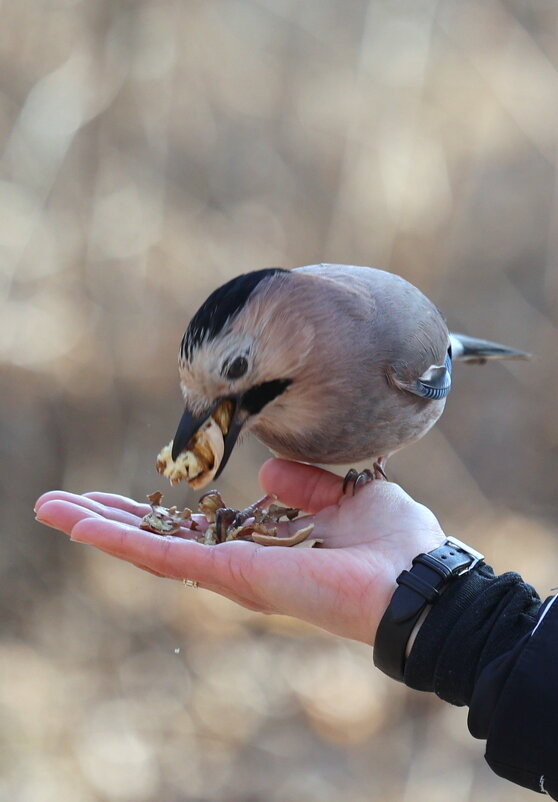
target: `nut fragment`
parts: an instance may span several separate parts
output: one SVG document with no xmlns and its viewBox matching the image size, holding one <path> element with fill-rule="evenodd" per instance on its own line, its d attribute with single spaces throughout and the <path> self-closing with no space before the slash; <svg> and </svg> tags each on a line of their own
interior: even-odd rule
<svg viewBox="0 0 558 802">
<path fill-rule="evenodd" d="M 240 510 L 227 507 L 219 491 L 211 490 L 202 495 L 198 503 L 199 510 L 206 518 L 209 524 L 204 532 L 200 532 L 197 523 L 192 518 L 191 510 L 187 508 L 180 514 L 176 507 L 166 508 L 161 505 L 162 495 L 159 491 L 148 496 L 153 511 L 144 517 L 140 527 L 162 535 L 174 534 L 180 530 L 182 524 L 187 520 L 187 530 L 198 531 L 196 538 L 198 542 L 213 546 L 227 541 L 238 540 L 246 540 L 265 546 L 305 547 L 311 548 L 320 544 L 322 540 L 318 538 L 309 538 L 314 528 L 314 523 L 303 526 L 292 535 L 283 537 L 279 535 L 280 518 L 286 518 L 291 521 L 299 515 L 299 510 L 271 504 L 268 509 L 262 508 L 261 501 Z"/>
<path fill-rule="evenodd" d="M 169 478 L 171 484 L 175 485 L 185 480 L 195 489 L 201 489 L 215 476 L 224 454 L 224 442 L 223 437 L 228 433 L 234 410 L 234 403 L 229 400 L 224 400 L 216 408 L 210 417 L 193 436 L 189 444 L 192 447 L 180 453 L 175 461 L 172 460 L 172 451 L 173 441 L 163 448 L 157 457 L 156 466 L 157 471 Z"/>
<path fill-rule="evenodd" d="M 167 477 L 172 485 L 176 485 L 184 479 L 197 491 L 211 481 L 219 469 L 225 448 L 223 437 L 229 430 L 234 410 L 234 402 L 225 400 L 220 403 L 214 411 L 212 416 L 201 426 L 188 443 L 191 447 L 179 454 L 176 460 L 172 460 L 172 449 L 173 441 L 163 448 L 157 457 L 157 471 Z"/>
<path fill-rule="evenodd" d="M 275 534 L 271 532 L 267 533 L 254 531 L 252 535 L 252 540 L 259 545 L 270 545 L 293 546 L 297 546 L 307 539 L 314 529 L 314 524 L 311 524 L 303 528 L 299 529 L 296 533 L 291 536 L 282 538 L 277 536 L 277 529 L 274 530 Z"/>
<path fill-rule="evenodd" d="M 228 433 L 234 410 L 234 405 L 232 401 L 224 400 L 217 407 L 214 411 L 212 416 L 213 418 L 219 426 L 224 436 Z"/>
<path fill-rule="evenodd" d="M 291 521 L 295 519 L 299 514 L 300 510 L 296 508 L 286 507 L 282 507 L 276 504 L 271 504 L 267 511 L 267 515 L 273 519 L 278 521 L 281 517 L 285 517 Z"/>
<path fill-rule="evenodd" d="M 217 490 L 210 490 L 201 496 L 198 502 L 198 508 L 200 512 L 205 515 L 208 521 L 212 523 L 215 522 L 217 510 L 224 508 L 226 506 L 220 494 Z"/>
<path fill-rule="evenodd" d="M 217 545 L 218 542 L 216 532 L 215 524 L 210 524 L 208 528 L 207 528 L 203 537 L 203 541 L 204 545 Z"/>
<path fill-rule="evenodd" d="M 195 434 L 191 441 L 192 448 L 182 452 L 174 462 L 172 458 L 172 449 L 173 441 L 163 448 L 157 457 L 156 470 L 168 478 L 173 486 L 185 479 L 194 489 L 199 489 L 206 485 L 215 475 L 223 456 L 224 450 L 223 434 L 220 427 L 213 418 L 209 418 Z"/>
<path fill-rule="evenodd" d="M 139 526 L 142 529 L 161 535 L 170 535 L 175 534 L 181 530 L 181 525 L 185 522 L 191 520 L 192 511 L 188 508 L 179 513 L 176 507 L 167 508 L 161 505 L 163 494 L 157 491 L 147 496 L 151 506 L 151 512 L 145 515 L 142 519 Z"/>
</svg>

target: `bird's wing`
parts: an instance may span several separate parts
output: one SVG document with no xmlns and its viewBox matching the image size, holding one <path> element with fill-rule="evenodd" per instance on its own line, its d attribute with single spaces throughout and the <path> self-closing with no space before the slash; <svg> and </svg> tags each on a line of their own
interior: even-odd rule
<svg viewBox="0 0 558 802">
<path fill-rule="evenodd" d="M 358 305 L 368 320 L 365 327 L 360 330 L 360 346 L 354 345 L 362 351 L 359 363 L 362 369 L 373 362 L 378 369 L 383 364 L 389 386 L 426 399 L 439 400 L 447 395 L 451 387 L 451 356 L 448 350 L 449 336 L 443 317 L 434 304 L 417 288 L 396 274 L 372 268 L 347 265 L 321 264 L 296 269 L 294 272 L 312 276 L 321 283 L 327 280 L 347 296 L 358 297 Z"/>
<path fill-rule="evenodd" d="M 396 372 L 392 373 L 392 382 L 401 389 L 423 398 L 430 400 L 439 400 L 445 398 L 448 394 L 451 388 L 451 378 L 452 360 L 448 352 L 443 365 L 432 365 L 413 381 L 407 381 L 399 379 Z"/>
</svg>

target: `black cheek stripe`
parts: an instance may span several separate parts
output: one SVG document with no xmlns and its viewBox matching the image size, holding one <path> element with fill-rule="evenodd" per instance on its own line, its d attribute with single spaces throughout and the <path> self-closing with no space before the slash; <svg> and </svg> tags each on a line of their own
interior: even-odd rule
<svg viewBox="0 0 558 802">
<path fill-rule="evenodd" d="M 268 403 L 276 398 L 283 393 L 292 382 L 292 379 L 278 379 L 263 383 L 252 388 L 244 394 L 241 405 L 243 409 L 247 411 L 250 415 L 259 413 Z"/>
</svg>

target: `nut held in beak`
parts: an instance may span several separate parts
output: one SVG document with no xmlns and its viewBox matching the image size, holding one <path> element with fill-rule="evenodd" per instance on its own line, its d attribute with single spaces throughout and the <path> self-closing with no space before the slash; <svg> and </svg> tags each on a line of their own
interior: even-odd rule
<svg viewBox="0 0 558 802">
<path fill-rule="evenodd" d="M 194 435 L 191 441 L 192 448 L 180 453 L 174 462 L 171 456 L 173 441 L 163 448 L 157 457 L 156 468 L 159 473 L 169 478 L 171 485 L 176 485 L 185 480 L 195 489 L 203 488 L 216 474 L 224 454 L 224 441 L 223 436 L 228 430 L 232 413 L 232 404 L 224 400 Z"/>
</svg>

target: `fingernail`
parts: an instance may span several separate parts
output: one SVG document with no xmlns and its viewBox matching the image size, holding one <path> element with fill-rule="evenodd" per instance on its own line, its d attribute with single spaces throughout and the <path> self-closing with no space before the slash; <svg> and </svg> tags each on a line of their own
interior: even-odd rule
<svg viewBox="0 0 558 802">
<path fill-rule="evenodd" d="M 47 526 L 52 528 L 56 528 L 47 518 L 43 517 L 41 517 L 39 513 L 35 515 L 35 520 L 40 523 Z"/>
</svg>

